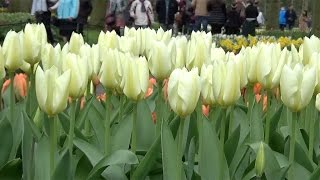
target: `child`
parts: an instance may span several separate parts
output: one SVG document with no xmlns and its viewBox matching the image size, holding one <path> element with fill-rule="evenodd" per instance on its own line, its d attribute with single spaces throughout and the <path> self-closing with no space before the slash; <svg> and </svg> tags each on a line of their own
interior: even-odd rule
<svg viewBox="0 0 320 180">
<path fill-rule="evenodd" d="M 237 11 L 236 9 L 236 5 L 234 2 L 231 7 L 231 9 L 227 14 L 227 20 L 225 25 L 226 29 L 226 34 L 230 35 L 233 34 L 238 34 L 240 33 L 241 19 L 240 15 Z"/>
</svg>

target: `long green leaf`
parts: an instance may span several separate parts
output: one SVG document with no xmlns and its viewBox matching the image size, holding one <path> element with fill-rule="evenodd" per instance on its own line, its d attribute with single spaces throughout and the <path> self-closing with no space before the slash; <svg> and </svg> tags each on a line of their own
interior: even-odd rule
<svg viewBox="0 0 320 180">
<path fill-rule="evenodd" d="M 62 155 L 62 157 L 59 162 L 58 162 L 52 178 L 54 180 L 70 180 L 74 179 L 73 170 L 73 164 L 70 164 L 72 158 L 70 153 L 68 152 L 70 151 L 65 150 Z"/>
<path fill-rule="evenodd" d="M 35 175 L 33 179 L 35 180 L 39 180 L 50 179 L 50 158 L 50 146 L 49 139 L 47 136 L 43 136 L 38 143 L 35 144 L 35 157 L 34 155 L 35 161 L 35 168 L 34 166 L 35 171 Z"/>
<path fill-rule="evenodd" d="M 25 180 L 32 180 L 34 172 L 34 169 L 32 168 L 34 161 L 33 157 L 34 155 L 34 139 L 32 131 L 32 129 L 27 121 L 28 121 L 25 116 L 24 114 L 24 133 L 22 141 L 22 158 L 24 177 Z"/>
<path fill-rule="evenodd" d="M 189 146 L 188 155 L 188 159 L 187 172 L 187 176 L 188 180 L 191 180 L 193 175 L 194 169 L 195 154 L 196 152 L 195 141 L 195 137 L 193 137 L 190 142 Z"/>
<path fill-rule="evenodd" d="M 132 116 L 126 116 L 121 120 L 123 121 L 118 123 L 120 124 L 117 124 L 117 128 L 114 128 L 114 125 L 113 128 L 114 129 L 115 129 L 114 135 L 112 137 L 112 151 L 123 150 L 127 150 L 129 147 L 133 125 Z M 139 140 L 140 142 L 140 139 Z"/>
<path fill-rule="evenodd" d="M 6 164 L 9 159 L 11 150 L 13 145 L 13 130 L 11 125 L 7 119 L 8 118 L 5 118 L 1 121 L 0 126 L 0 135 L 1 139 L 0 152 L 0 168 Z"/>
<path fill-rule="evenodd" d="M 65 132 L 69 132 L 70 122 L 70 118 L 67 114 L 63 113 L 60 113 L 58 116 L 61 124 Z M 86 140 L 86 138 L 82 133 L 77 127 L 75 127 L 74 132 L 76 137 L 78 137 L 84 140 Z"/>
<path fill-rule="evenodd" d="M 138 164 L 138 159 L 136 155 L 132 152 L 127 150 L 120 150 L 113 152 L 110 156 L 106 157 L 105 157 L 96 164 L 89 174 L 87 179 L 92 179 L 96 177 L 96 176 L 100 176 L 103 171 L 107 166 L 121 164 L 126 164 L 130 165 L 134 164 Z"/>
<path fill-rule="evenodd" d="M 92 168 L 92 166 L 90 162 L 86 156 L 82 156 L 82 157 L 77 164 L 77 167 L 75 173 L 75 180 L 86 180 L 86 176 L 87 177 L 89 173 Z"/>
<path fill-rule="evenodd" d="M 75 146 L 79 148 L 86 156 L 89 160 L 92 165 L 93 166 L 94 166 L 103 158 L 103 154 L 102 153 L 100 150 L 89 143 L 81 139 L 77 138 L 75 138 L 73 142 Z"/>
<path fill-rule="evenodd" d="M 22 163 L 21 159 L 14 159 L 9 162 L 1 169 L 0 170 L 0 179 L 5 180 L 16 180 L 21 179 L 22 175 Z"/>
</svg>

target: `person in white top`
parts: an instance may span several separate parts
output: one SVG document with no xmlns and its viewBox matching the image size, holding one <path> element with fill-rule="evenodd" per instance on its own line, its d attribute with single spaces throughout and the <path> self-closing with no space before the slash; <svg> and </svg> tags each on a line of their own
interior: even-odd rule
<svg viewBox="0 0 320 180">
<path fill-rule="evenodd" d="M 154 18 L 152 6 L 149 0 L 135 0 L 132 4 L 130 10 L 130 15 L 133 19 L 134 17 L 134 23 L 136 28 L 143 28 L 150 27 L 150 25 L 154 22 Z"/>
<path fill-rule="evenodd" d="M 264 25 L 265 21 L 264 15 L 263 14 L 259 7 L 258 8 L 259 13 L 257 17 L 257 21 L 260 27 Z"/>
</svg>

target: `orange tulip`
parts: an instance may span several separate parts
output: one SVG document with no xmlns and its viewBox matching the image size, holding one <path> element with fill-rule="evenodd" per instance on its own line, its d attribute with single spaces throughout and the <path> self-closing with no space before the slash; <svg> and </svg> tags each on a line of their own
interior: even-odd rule
<svg viewBox="0 0 320 180">
<path fill-rule="evenodd" d="M 26 75 L 22 73 L 18 73 L 20 74 L 16 74 L 14 78 L 14 85 L 15 93 L 18 98 L 23 98 L 27 96 L 27 75 Z M 9 79 L 5 81 L 2 88 L 2 93 L 4 93 L 10 85 L 11 81 L 10 79 Z"/>
<path fill-rule="evenodd" d="M 156 123 L 156 113 L 154 112 L 152 112 L 151 116 L 152 114 L 152 120 L 155 125 Z"/>
<path fill-rule="evenodd" d="M 202 113 L 207 117 L 208 117 L 210 109 L 210 106 L 209 105 L 205 106 L 207 105 L 202 105 Z"/>
<path fill-rule="evenodd" d="M 106 93 L 102 93 L 104 94 L 101 94 L 96 97 L 98 99 L 96 100 L 102 101 L 106 101 L 107 97 L 106 98 Z"/>
<path fill-rule="evenodd" d="M 163 82 L 163 90 L 162 88 L 163 94 L 165 101 L 167 101 L 168 97 L 168 79 L 165 79 Z"/>
<path fill-rule="evenodd" d="M 147 98 L 152 95 L 153 91 L 153 87 L 156 83 L 156 79 L 152 78 L 151 79 L 150 77 L 149 82 L 148 88 L 145 95 L 145 98 Z"/>
<path fill-rule="evenodd" d="M 254 95 L 255 94 L 259 94 L 261 91 L 262 87 L 260 83 L 256 83 L 253 88 Z"/>
</svg>

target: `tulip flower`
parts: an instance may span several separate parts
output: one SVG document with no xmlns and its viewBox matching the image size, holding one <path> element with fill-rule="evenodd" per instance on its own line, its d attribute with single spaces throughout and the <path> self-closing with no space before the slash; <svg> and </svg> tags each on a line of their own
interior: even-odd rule
<svg viewBox="0 0 320 180">
<path fill-rule="evenodd" d="M 156 79 L 152 78 L 150 78 L 149 81 L 148 87 L 147 91 L 145 95 L 145 98 L 147 98 L 153 94 L 153 88 L 156 83 Z"/>
<path fill-rule="evenodd" d="M 162 81 L 166 78 L 168 78 L 173 69 L 173 61 L 175 61 L 175 57 L 176 53 L 175 43 L 173 41 L 168 47 L 162 42 L 157 41 L 153 41 L 151 50 L 150 51 L 148 59 L 148 63 L 151 74 L 158 80 Z"/>
<path fill-rule="evenodd" d="M 243 54 L 238 54 L 234 56 L 234 60 L 238 69 L 238 71 L 240 75 L 240 87 L 242 88 L 246 87 L 246 86 L 248 82 L 247 66 L 246 63 L 247 63 Z"/>
<path fill-rule="evenodd" d="M 60 58 L 61 52 L 61 48 L 59 44 L 58 44 L 54 47 L 50 44 L 45 44 L 42 50 L 42 66 L 44 70 L 44 71 L 49 69 L 53 66 L 55 66 L 60 70 L 62 66 L 62 63 Z"/>
<path fill-rule="evenodd" d="M 28 24 L 25 27 L 23 35 L 22 33 L 21 43 L 22 41 L 23 51 L 23 59 L 28 63 L 33 66 L 36 63 L 40 61 L 41 57 L 41 43 L 42 43 L 41 39 L 39 39 L 37 31 L 38 25 L 34 24 Z"/>
<path fill-rule="evenodd" d="M 282 72 L 280 82 L 281 98 L 284 104 L 294 112 L 298 112 L 299 111 L 308 105 L 313 95 L 314 89 L 316 85 L 316 71 L 314 67 L 305 67 L 304 68 L 302 64 L 296 64 L 293 69 L 289 66 L 285 65 Z"/>
<path fill-rule="evenodd" d="M 80 49 L 83 44 L 84 46 L 84 40 L 81 34 L 80 34 L 73 32 L 70 39 L 69 44 L 69 52 L 79 55 L 80 53 Z"/>
<path fill-rule="evenodd" d="M 213 67 L 212 65 L 208 65 L 208 66 L 203 65 L 201 71 L 200 75 L 201 83 L 201 94 L 203 101 L 205 105 L 213 105 L 216 101 L 214 97 L 213 90 L 213 81 L 212 79 Z"/>
<path fill-rule="evenodd" d="M 185 67 L 186 56 L 187 46 L 188 41 L 186 37 L 184 36 L 180 36 L 182 37 L 177 37 L 175 43 L 176 41 L 176 58 L 174 62 L 174 66 L 175 70 L 177 68 L 181 68 Z"/>
<path fill-rule="evenodd" d="M 5 62 L 4 57 L 3 51 L 1 45 L 0 46 L 0 79 L 3 79 L 4 78 L 6 74 L 4 66 L 4 60 Z"/>
<path fill-rule="evenodd" d="M 140 53 L 142 48 L 143 51 L 145 47 L 145 43 L 141 44 L 143 43 L 141 42 L 145 40 L 141 38 L 141 33 L 145 33 L 150 32 L 146 30 L 142 31 L 141 29 L 129 28 L 125 27 L 124 37 L 128 38 L 132 38 L 134 42 L 134 44 L 133 48 L 131 52 L 132 54 L 138 56 Z M 148 35 L 142 36 L 146 38 L 146 36 L 149 38 Z M 148 41 L 152 41 L 151 39 L 148 39 Z M 150 44 L 148 47 L 150 48 Z M 142 45 L 143 47 L 143 48 L 141 47 Z M 128 42 L 123 42 L 126 43 Z"/>
<path fill-rule="evenodd" d="M 91 50 L 91 57 L 92 58 L 88 59 L 89 66 L 91 70 L 90 73 L 91 71 L 91 76 L 94 77 L 92 76 L 96 76 L 100 73 L 99 72 L 101 65 L 101 61 L 98 59 L 100 59 L 99 52 L 100 54 L 99 50 L 99 46 L 97 45 L 92 45 Z"/>
<path fill-rule="evenodd" d="M 213 70 L 213 88 L 214 96 L 218 103 L 223 106 L 229 106 L 233 104 L 238 100 L 241 95 L 240 88 L 240 75 L 237 67 L 235 61 L 221 62 L 218 61 L 214 63 Z"/>
<path fill-rule="evenodd" d="M 211 57 L 209 62 L 208 62 L 209 64 L 213 62 L 213 61 L 220 60 L 226 60 L 226 54 L 224 50 L 220 47 L 221 48 L 217 48 L 213 46 L 211 49 Z"/>
<path fill-rule="evenodd" d="M 186 71 L 188 70 L 184 68 L 182 69 L 175 69 L 170 76 L 168 84 L 168 100 L 170 105 L 174 112 L 180 116 L 181 117 L 185 117 L 189 115 L 195 110 L 197 103 L 199 99 L 201 88 L 201 80 L 198 74 L 198 70 L 197 68 L 193 68 L 190 72 Z"/>
<path fill-rule="evenodd" d="M 99 77 L 100 81 L 105 88 L 109 89 L 114 90 L 114 89 L 119 90 L 122 79 L 122 66 L 121 62 L 125 61 L 126 62 L 126 58 L 132 58 L 128 55 L 125 56 L 125 55 L 117 50 L 108 49 L 104 49 L 102 54 L 102 58 L 103 60 L 99 74 Z M 121 61 L 123 59 L 125 59 L 125 60 Z"/>
<path fill-rule="evenodd" d="M 202 110 L 203 116 L 204 114 L 207 118 L 209 116 L 210 108 L 210 106 L 209 105 L 205 106 L 207 105 L 202 105 Z"/>
<path fill-rule="evenodd" d="M 98 38 L 98 44 L 101 52 L 103 50 L 101 49 L 109 48 L 114 49 L 118 49 L 119 45 L 118 38 L 118 36 L 115 31 L 109 32 L 109 31 L 105 33 L 101 31 Z"/>
<path fill-rule="evenodd" d="M 136 48 L 136 40 L 135 42 L 136 38 L 134 37 L 130 37 L 122 36 L 120 37 L 119 38 L 119 47 L 122 52 L 127 53 L 132 53 L 137 56 L 139 55 L 138 53 L 133 50 Z"/>
<path fill-rule="evenodd" d="M 61 112 L 67 107 L 67 103 L 69 91 L 69 86 L 71 77 L 71 73 L 70 70 L 69 70 L 65 72 L 61 75 L 59 75 L 58 70 L 55 66 L 52 66 L 49 70 L 43 71 L 41 67 L 38 67 L 36 73 L 36 94 L 39 105 L 41 109 L 49 115 L 52 116 L 57 114 Z"/>
<path fill-rule="evenodd" d="M 186 61 L 186 66 L 188 69 L 192 69 L 193 67 L 197 67 L 198 69 L 202 69 L 201 68 L 204 63 L 209 57 L 209 49 L 204 39 L 200 36 L 193 36 L 195 37 L 191 37 L 191 39 L 188 44 L 187 56 Z"/>
<path fill-rule="evenodd" d="M 143 57 L 135 57 L 133 58 L 129 58 L 125 61 L 123 61 L 124 63 L 123 77 L 121 82 L 121 86 L 123 90 L 123 93 L 130 99 L 136 101 L 143 99 L 147 90 L 148 86 L 149 77 L 149 73 L 147 60 Z"/>
<path fill-rule="evenodd" d="M 319 92 L 316 96 L 316 99 L 315 106 L 318 111 L 320 111 L 320 94 Z"/>
<path fill-rule="evenodd" d="M 15 95 L 18 99 L 22 99 L 26 97 L 27 95 L 27 81 L 28 83 L 27 76 L 25 74 L 21 73 L 17 74 L 16 74 L 14 78 L 14 89 Z M 2 89 L 2 93 L 4 93 L 10 85 L 11 82 L 10 78 L 3 83 Z"/>
<path fill-rule="evenodd" d="M 314 52 L 320 52 L 320 39 L 313 35 L 313 36 L 309 37 L 311 38 L 306 37 L 305 36 L 304 41 L 302 45 L 303 51 L 303 63 L 304 65 L 308 64 L 311 57 Z"/>
<path fill-rule="evenodd" d="M 69 92 L 69 96 L 73 98 L 78 98 L 84 95 L 84 94 L 86 90 L 88 79 L 88 64 L 87 59 L 81 57 L 72 53 L 68 53 L 63 61 L 64 61 L 63 66 L 63 71 L 71 70 L 71 74 Z"/>
<path fill-rule="evenodd" d="M 275 45 L 275 44 L 271 45 L 266 45 L 261 48 L 261 51 L 258 57 L 257 73 L 257 77 L 258 81 L 262 84 L 264 88 L 268 89 L 272 89 L 278 86 L 280 82 L 280 77 L 282 70 L 283 67 L 286 61 L 288 52 L 286 48 L 284 48 L 281 52 L 281 49 L 280 44 Z"/>
<path fill-rule="evenodd" d="M 252 48 L 250 47 L 246 48 L 243 53 L 244 53 L 245 58 L 247 61 L 247 65 L 248 77 L 248 81 L 252 84 L 253 84 L 258 82 L 257 75 L 257 57 L 259 53 L 261 47 L 253 46 Z"/>
<path fill-rule="evenodd" d="M 20 39 L 20 34 L 13 31 L 9 31 L 6 36 L 3 43 L 3 47 L 4 60 L 4 64 L 7 69 L 12 72 L 20 68 L 23 63 L 22 50 L 22 45 Z"/>
<path fill-rule="evenodd" d="M 257 177 L 261 177 L 263 175 L 265 167 L 266 162 L 265 158 L 264 147 L 264 145 L 262 141 L 259 146 L 259 149 L 258 149 L 256 158 L 255 167 Z"/>
</svg>

